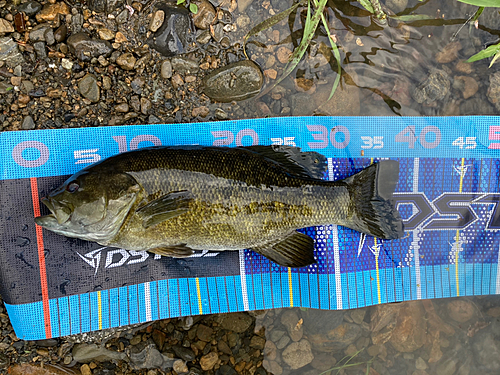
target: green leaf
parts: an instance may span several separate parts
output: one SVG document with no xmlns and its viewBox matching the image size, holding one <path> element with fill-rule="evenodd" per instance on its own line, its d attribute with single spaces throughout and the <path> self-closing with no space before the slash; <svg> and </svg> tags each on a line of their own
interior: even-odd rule
<svg viewBox="0 0 500 375">
<path fill-rule="evenodd" d="M 177 0 L 177 5 L 180 5 L 184 3 L 186 1 L 184 0 Z"/>
<path fill-rule="evenodd" d="M 474 16 L 472 20 L 471 21 L 472 24 L 477 20 L 484 10 L 484 7 L 479 7 Z"/>
<path fill-rule="evenodd" d="M 389 15 L 390 18 L 404 22 L 409 22 L 422 20 L 426 20 L 433 19 L 433 18 L 427 15 L 421 14 L 423 15 L 409 15 L 393 16 Z"/>
<path fill-rule="evenodd" d="M 495 45 L 492 45 L 481 51 L 470 57 L 467 61 L 468 63 L 472 62 L 487 58 L 488 58 L 495 55 L 499 50 L 500 52 L 500 43 L 499 43 Z"/>
<path fill-rule="evenodd" d="M 490 68 L 493 64 L 500 56 L 500 49 L 495 55 L 490 64 L 489 67 Z"/>
<path fill-rule="evenodd" d="M 456 0 L 463 3 L 477 6 L 482 7 L 500 7 L 500 0 Z"/>
<path fill-rule="evenodd" d="M 369 12 L 373 14 L 375 14 L 375 12 L 372 5 L 369 0 L 359 0 L 359 3 Z"/>
<path fill-rule="evenodd" d="M 190 3 L 189 7 L 190 11 L 194 14 L 197 14 L 198 10 L 198 6 L 196 4 L 192 3 Z"/>
</svg>

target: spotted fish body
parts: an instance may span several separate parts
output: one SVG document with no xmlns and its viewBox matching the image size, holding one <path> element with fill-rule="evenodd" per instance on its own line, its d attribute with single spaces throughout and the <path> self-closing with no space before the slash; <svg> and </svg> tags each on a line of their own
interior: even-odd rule
<svg viewBox="0 0 500 375">
<path fill-rule="evenodd" d="M 325 167 L 325 158 L 317 153 L 301 153 L 298 148 L 262 146 L 231 148 L 192 146 L 188 147 L 167 147 L 159 146 L 120 154 L 88 167 L 71 177 L 44 201 L 54 214 L 36 219 L 39 224 L 60 234 L 95 241 L 103 245 L 138 251 L 145 250 L 165 255 L 182 257 L 190 255 L 193 250 L 234 250 L 250 248 L 285 266 L 303 266 L 314 262 L 312 238 L 295 231 L 304 227 L 334 223 L 388 239 L 401 237 L 403 232 L 401 221 L 390 200 L 397 180 L 398 164 L 393 161 L 380 162 L 345 180 L 332 182 L 319 179 Z"/>
</svg>

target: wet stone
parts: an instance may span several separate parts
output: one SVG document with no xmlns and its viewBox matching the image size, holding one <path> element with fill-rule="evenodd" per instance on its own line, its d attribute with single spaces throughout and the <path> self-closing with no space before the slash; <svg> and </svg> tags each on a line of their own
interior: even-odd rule
<svg viewBox="0 0 500 375">
<path fill-rule="evenodd" d="M 54 37 L 55 41 L 59 43 L 64 41 L 66 39 L 67 33 L 67 28 L 65 24 L 62 24 L 61 26 L 57 28 L 54 32 Z"/>
<path fill-rule="evenodd" d="M 30 116 L 26 116 L 23 120 L 21 128 L 24 130 L 31 130 L 35 129 L 35 124 L 33 118 Z"/>
<path fill-rule="evenodd" d="M 164 21 L 165 17 L 165 12 L 162 10 L 156 10 L 158 11 L 154 12 L 149 26 L 150 31 L 155 32 L 161 27 Z"/>
<path fill-rule="evenodd" d="M 204 77 L 203 82 L 203 92 L 214 101 L 224 102 L 239 101 L 253 97 L 259 93 L 263 83 L 263 75 L 258 65 L 248 60 L 233 63 L 213 71 Z"/>
<path fill-rule="evenodd" d="M 33 42 L 33 47 L 38 58 L 41 59 L 45 59 L 47 56 L 47 51 L 46 47 L 45 42 L 35 42 L 34 44 Z"/>
<path fill-rule="evenodd" d="M 235 369 L 228 365 L 223 365 L 216 371 L 216 375 L 237 375 L 237 373 Z"/>
<path fill-rule="evenodd" d="M 471 319 L 474 315 L 475 309 L 472 303 L 464 299 L 458 299 L 448 302 L 447 306 L 448 314 L 450 318 L 459 323 L 464 323 Z"/>
<path fill-rule="evenodd" d="M 203 30 L 208 29 L 211 24 L 213 24 L 216 19 L 216 13 L 215 9 L 211 3 L 207 0 L 195 0 L 191 2 L 196 4 L 198 8 L 198 12 L 193 15 L 193 22 L 197 28 Z"/>
<path fill-rule="evenodd" d="M 164 79 L 168 79 L 172 77 L 172 66 L 170 61 L 168 60 L 166 60 L 161 63 L 161 68 L 160 73 L 162 78 Z"/>
<path fill-rule="evenodd" d="M 31 17 L 37 13 L 42 9 L 42 5 L 36 1 L 28 1 L 17 6 L 17 10 L 20 12 L 24 12 L 27 16 Z"/>
<path fill-rule="evenodd" d="M 92 39 L 85 33 L 78 33 L 69 37 L 67 41 L 70 51 L 74 53 L 79 60 L 84 61 L 90 61 L 93 57 L 97 58 L 102 55 L 106 57 L 110 55 L 113 50 L 111 44 L 107 41 L 102 40 L 98 39 Z"/>
<path fill-rule="evenodd" d="M 281 350 L 282 349 L 288 345 L 288 344 L 291 340 L 289 336 L 287 335 L 285 335 L 281 337 L 276 343 L 277 348 Z"/>
<path fill-rule="evenodd" d="M 302 338 L 303 334 L 303 327 L 299 322 L 299 318 L 295 310 L 291 309 L 286 309 L 281 316 L 281 322 L 285 327 L 290 337 L 294 341 L 298 341 Z"/>
<path fill-rule="evenodd" d="M 5 81 L 0 81 L 0 94 L 5 94 L 10 91 L 13 90 L 13 85 Z"/>
<path fill-rule="evenodd" d="M 276 342 L 278 341 L 282 338 L 285 333 L 285 331 L 276 329 L 274 329 L 270 332 L 269 337 L 269 338 L 272 342 Z"/>
<path fill-rule="evenodd" d="M 314 358 L 309 341 L 304 339 L 298 342 L 293 342 L 284 350 L 282 354 L 283 360 L 292 370 L 296 369 L 301 368 L 312 362 Z"/>
<path fill-rule="evenodd" d="M 198 72 L 199 68 L 199 66 L 197 62 L 186 58 L 182 58 L 177 57 L 173 58 L 172 58 L 171 62 L 172 68 L 175 72 L 182 74 L 194 73 Z"/>
<path fill-rule="evenodd" d="M 202 324 L 200 324 L 197 329 L 196 334 L 197 336 L 201 341 L 210 342 L 212 337 L 213 331 L 213 329 Z"/>
<path fill-rule="evenodd" d="M 136 62 L 136 59 L 133 54 L 128 52 L 121 55 L 117 58 L 116 62 L 122 69 L 127 70 L 133 70 Z"/>
<path fill-rule="evenodd" d="M 98 102 L 100 97 L 100 90 L 98 86 L 96 77 L 92 74 L 88 73 L 79 81 L 78 86 L 80 94 L 86 98 L 93 102 Z"/>
<path fill-rule="evenodd" d="M 148 124 L 161 124 L 164 122 L 161 119 L 153 115 L 149 115 L 148 120 Z"/>
<path fill-rule="evenodd" d="M 175 346 L 172 348 L 175 354 L 182 359 L 188 362 L 193 361 L 196 357 L 194 353 L 190 348 L 186 348 L 181 346 Z"/>
<path fill-rule="evenodd" d="M 202 370 L 207 371 L 212 369 L 218 361 L 219 359 L 217 353 L 213 352 L 210 352 L 200 358 L 200 365 L 202 369 Z"/>
<path fill-rule="evenodd" d="M 8 21 L 2 18 L 0 18 L 0 33 L 9 33 L 14 32 L 14 28 L 12 24 Z"/>
<path fill-rule="evenodd" d="M 0 38 L 0 61 L 5 61 L 8 66 L 14 67 L 24 62 L 24 58 L 20 52 L 17 44 L 12 38 L 8 37 Z"/>
<path fill-rule="evenodd" d="M 251 339 L 250 343 L 250 347 L 258 349 L 260 349 L 260 350 L 264 348 L 266 341 L 265 339 L 259 336 L 253 336 Z"/>
<path fill-rule="evenodd" d="M 66 15 L 70 14 L 70 9 L 67 4 L 63 2 L 58 3 L 50 4 L 45 5 L 41 11 L 36 14 L 36 18 L 38 22 L 51 21 L 55 19 L 58 14 Z"/>
<path fill-rule="evenodd" d="M 185 361 L 181 360 L 175 360 L 173 364 L 173 370 L 178 374 L 183 374 L 188 372 L 189 371 L 188 366 L 187 366 Z"/>
<path fill-rule="evenodd" d="M 152 36 L 150 42 L 151 47 L 158 51 L 161 54 L 166 57 L 172 57 L 187 52 L 189 41 L 193 33 L 189 16 L 189 11 L 184 7 L 175 6 L 163 3 L 157 5 L 158 10 L 162 10 L 165 14 L 165 18 L 162 25 Z"/>
<path fill-rule="evenodd" d="M 47 24 L 41 24 L 36 26 L 30 31 L 29 36 L 30 41 L 33 42 L 46 41 L 45 37 L 45 33 L 50 29 L 51 30 L 50 26 Z"/>
<path fill-rule="evenodd" d="M 444 98 L 448 94 L 450 86 L 450 82 L 447 74 L 444 70 L 434 69 L 424 81 L 419 85 L 411 90 L 411 95 L 417 103 L 423 103 L 429 105 L 435 102 Z"/>
<path fill-rule="evenodd" d="M 141 113 L 145 115 L 148 115 L 152 107 L 152 104 L 150 100 L 148 99 L 143 97 L 140 102 L 141 104 Z"/>
<path fill-rule="evenodd" d="M 217 322 L 221 325 L 223 329 L 237 333 L 241 333 L 246 331 L 249 328 L 253 321 L 252 317 L 245 313 L 233 313 L 231 314 L 222 314 L 217 317 Z M 231 334 L 233 335 L 228 335 L 229 346 L 232 347 L 236 345 L 237 335 Z M 234 341 L 234 345 L 230 344 Z"/>
</svg>

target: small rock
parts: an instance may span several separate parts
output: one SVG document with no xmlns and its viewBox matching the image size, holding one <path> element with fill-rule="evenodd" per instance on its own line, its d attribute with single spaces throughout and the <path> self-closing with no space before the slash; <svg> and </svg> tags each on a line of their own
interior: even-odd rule
<svg viewBox="0 0 500 375">
<path fill-rule="evenodd" d="M 425 313 L 423 308 L 421 302 L 414 301 L 403 304 L 398 315 L 396 325 L 389 341 L 395 349 L 401 352 L 412 352 L 423 346 L 427 339 L 426 335 L 427 327 L 426 321 L 424 317 Z"/>
<path fill-rule="evenodd" d="M 135 95 L 131 97 L 129 103 L 131 107 L 132 107 L 135 112 L 139 112 L 141 108 L 141 105 L 139 97 L 136 95 Z"/>
<path fill-rule="evenodd" d="M 237 333 L 243 333 L 249 328 L 253 321 L 252 317 L 246 313 L 232 313 L 230 314 L 223 314 L 217 315 L 216 319 L 223 329 Z M 231 347 L 234 345 L 230 345 Z"/>
<path fill-rule="evenodd" d="M 199 340 L 200 339 L 201 341 L 210 342 L 212 339 L 213 329 L 202 324 L 200 324 L 197 329 L 196 334 Z"/>
<path fill-rule="evenodd" d="M 115 35 L 115 42 L 118 43 L 123 43 L 127 42 L 127 39 L 123 33 L 119 32 L 118 31 Z"/>
<path fill-rule="evenodd" d="M 98 39 L 92 39 L 85 33 L 78 33 L 70 36 L 67 41 L 70 51 L 74 53 L 78 59 L 85 62 L 89 61 L 93 58 L 97 58 L 102 55 L 106 57 L 110 55 L 113 50 L 111 44 L 107 41 L 102 40 Z"/>
<path fill-rule="evenodd" d="M 279 363 L 273 360 L 269 360 L 265 359 L 263 362 L 263 367 L 270 373 L 274 375 L 281 375 L 283 372 L 283 370 Z"/>
<path fill-rule="evenodd" d="M 106 90 L 110 90 L 111 88 L 111 78 L 108 76 L 103 76 L 102 79 L 102 87 Z"/>
<path fill-rule="evenodd" d="M 20 86 L 22 81 L 22 77 L 20 77 L 14 76 L 10 78 L 12 85 L 20 87 L 18 86 Z"/>
<path fill-rule="evenodd" d="M 289 48 L 285 47 L 280 47 L 277 52 L 277 60 L 284 64 L 288 63 L 289 59 L 292 54 L 292 52 Z"/>
<path fill-rule="evenodd" d="M 263 75 L 258 65 L 248 60 L 243 60 L 223 67 L 215 70 L 206 75 L 203 79 L 203 89 L 205 94 L 213 100 L 221 102 L 227 102 L 244 100 L 253 97 L 259 93 L 263 83 Z"/>
<path fill-rule="evenodd" d="M 274 69 L 267 69 L 264 71 L 264 75 L 268 77 L 273 80 L 277 78 L 277 71 Z"/>
<path fill-rule="evenodd" d="M 277 348 L 275 344 L 272 341 L 268 340 L 265 343 L 264 349 L 263 353 L 264 357 L 270 360 L 275 360 L 277 356 Z"/>
<path fill-rule="evenodd" d="M 42 9 L 42 5 L 36 1 L 28 1 L 17 6 L 18 11 L 20 12 L 24 12 L 27 16 L 31 17 L 37 13 Z"/>
<path fill-rule="evenodd" d="M 291 340 L 289 336 L 288 335 L 284 335 L 278 340 L 276 344 L 277 348 L 278 349 L 280 350 L 287 346 L 288 344 Z"/>
<path fill-rule="evenodd" d="M 261 350 L 264 349 L 265 343 L 266 345 L 266 340 L 262 337 L 255 335 L 251 338 L 250 345 L 250 347 Z"/>
<path fill-rule="evenodd" d="M 173 88 L 177 90 L 180 86 L 184 85 L 184 82 L 180 74 L 176 74 L 172 76 L 171 81 Z"/>
<path fill-rule="evenodd" d="M 209 28 L 216 20 L 216 12 L 214 6 L 207 0 L 195 0 L 191 2 L 196 4 L 198 8 L 198 12 L 193 15 L 193 20 L 194 24 L 198 29 L 205 30 Z"/>
<path fill-rule="evenodd" d="M 116 34 L 112 31 L 106 28 L 100 28 L 98 32 L 100 39 L 108 41 L 114 39 L 115 35 Z"/>
<path fill-rule="evenodd" d="M 54 37 L 55 41 L 59 43 L 63 42 L 66 38 L 67 34 L 67 28 L 65 24 L 63 24 L 59 27 L 58 27 L 54 33 Z"/>
<path fill-rule="evenodd" d="M 479 87 L 477 82 L 474 78 L 467 76 L 457 76 L 455 78 L 453 86 L 461 91 L 464 99 L 467 99 L 472 96 L 477 92 Z"/>
<path fill-rule="evenodd" d="M 299 322 L 299 318 L 295 310 L 291 309 L 286 309 L 281 316 L 281 322 L 285 327 L 290 337 L 294 341 L 298 341 L 302 338 L 303 334 L 303 326 Z"/>
<path fill-rule="evenodd" d="M 35 129 L 35 123 L 32 117 L 30 116 L 26 116 L 23 120 L 21 128 L 24 130 L 31 130 Z"/>
<path fill-rule="evenodd" d="M 67 4 L 63 2 L 52 4 L 47 4 L 41 11 L 36 14 L 36 18 L 38 22 L 51 21 L 55 19 L 58 14 L 66 15 L 70 14 L 70 9 Z"/>
<path fill-rule="evenodd" d="M 0 94 L 5 94 L 10 91 L 13 90 L 13 85 L 10 84 L 5 81 L 0 81 Z"/>
<path fill-rule="evenodd" d="M 496 318 L 500 317 L 500 307 L 496 306 L 498 307 L 493 307 L 488 309 L 486 312 L 486 314 L 492 317 Z"/>
<path fill-rule="evenodd" d="M 216 118 L 220 120 L 224 120 L 228 119 L 229 116 L 228 115 L 224 110 L 220 108 L 216 108 L 215 110 L 215 114 Z"/>
<path fill-rule="evenodd" d="M 83 375 L 92 375 L 92 372 L 88 364 L 83 364 L 80 368 L 80 370 L 82 374 Z"/>
<path fill-rule="evenodd" d="M 100 90 L 97 84 L 97 78 L 92 74 L 88 73 L 79 81 L 78 85 L 79 91 L 81 95 L 93 102 L 98 102 L 100 98 Z"/>
<path fill-rule="evenodd" d="M 205 118 L 210 112 L 209 108 L 205 106 L 201 106 L 199 107 L 195 107 L 192 111 L 192 115 L 193 117 L 197 117 L 199 116 Z"/>
<path fill-rule="evenodd" d="M 158 368 L 164 371 L 168 368 L 172 368 L 174 360 L 159 352 L 156 348 L 154 344 L 147 345 L 143 350 L 135 353 L 133 349 L 130 355 L 130 363 L 134 369 L 145 369 Z"/>
<path fill-rule="evenodd" d="M 116 106 L 115 107 L 115 111 L 121 113 L 127 113 L 129 110 L 129 105 L 126 103 L 121 103 Z M 153 340 L 156 336 L 157 338 L 159 334 L 157 334 L 153 333 Z M 157 344 L 155 339 L 155 342 L 160 350 L 161 350 L 162 346 L 158 346 L 158 342 Z M 163 343 L 165 339 L 166 338 L 163 338 Z M 157 331 L 156 329 L 155 331 Z"/>
<path fill-rule="evenodd" d="M 237 373 L 233 368 L 228 365 L 223 365 L 217 370 L 216 375 L 237 375 Z"/>
<path fill-rule="evenodd" d="M 72 69 L 74 64 L 69 60 L 65 58 L 64 57 L 61 61 L 61 64 L 64 69 L 70 70 Z"/>
<path fill-rule="evenodd" d="M 164 21 L 160 28 L 154 33 L 149 41 L 152 48 L 156 49 L 161 54 L 166 57 L 170 57 L 187 52 L 189 41 L 193 32 L 189 12 L 185 7 L 181 7 L 168 4 L 160 3 L 157 8 L 165 13 Z"/>
<path fill-rule="evenodd" d="M 176 72 L 181 74 L 185 74 L 194 73 L 198 72 L 199 68 L 198 62 L 187 58 L 174 57 L 171 60 L 172 69 Z"/>
<path fill-rule="evenodd" d="M 270 333 L 269 335 L 269 339 L 273 342 L 276 342 L 280 340 L 286 332 L 282 330 L 277 329 L 273 329 Z"/>
<path fill-rule="evenodd" d="M 450 86 L 450 82 L 447 73 L 443 70 L 433 69 L 428 76 L 420 85 L 416 87 L 411 91 L 411 95 L 417 103 L 424 103 L 430 105 L 437 101 L 442 99 L 448 94 Z"/>
<path fill-rule="evenodd" d="M 181 346 L 174 346 L 172 349 L 176 355 L 185 361 L 190 362 L 196 359 L 196 355 L 194 353 L 190 348 L 186 348 Z"/>
<path fill-rule="evenodd" d="M 111 360 L 125 360 L 127 354 L 120 352 L 112 351 L 105 348 L 101 346 L 94 344 L 78 344 L 73 347 L 72 353 L 73 357 L 76 362 L 83 363 L 89 363 L 93 361 L 98 361 L 103 362 Z"/>
<path fill-rule="evenodd" d="M 152 104 L 150 100 L 144 97 L 142 97 L 140 101 L 141 109 L 141 113 L 145 115 L 148 115 L 152 107 Z"/>
<path fill-rule="evenodd" d="M 23 63 L 24 59 L 22 55 L 19 50 L 17 43 L 13 39 L 9 37 L 0 38 L 0 61 L 4 61 L 10 67 L 15 67 Z"/>
<path fill-rule="evenodd" d="M 175 360 L 173 364 L 173 370 L 178 374 L 183 374 L 188 372 L 189 370 L 187 365 L 185 361 L 181 360 Z"/>
<path fill-rule="evenodd" d="M 337 362 L 336 358 L 331 354 L 333 353 L 318 353 L 314 355 L 314 360 L 310 363 L 313 368 L 322 372 L 330 369 L 334 367 Z"/>
<path fill-rule="evenodd" d="M 0 33 L 9 33 L 14 32 L 14 28 L 11 23 L 6 20 L 2 18 L 0 18 Z"/>
<path fill-rule="evenodd" d="M 455 70 L 459 71 L 459 72 L 467 74 L 471 74 L 473 72 L 472 65 L 471 63 L 467 63 L 466 61 L 462 60 L 461 60 L 457 62 L 455 66 Z"/>
<path fill-rule="evenodd" d="M 464 323 L 471 319 L 474 315 L 475 311 L 473 304 L 467 300 L 463 299 L 456 299 L 448 302 L 447 307 L 449 317 L 459 323 Z"/>
<path fill-rule="evenodd" d="M 236 25 L 237 23 L 238 28 L 243 29 L 250 25 L 251 21 L 249 16 L 245 14 L 241 14 L 236 20 Z"/>
<path fill-rule="evenodd" d="M 304 339 L 298 342 L 293 342 L 287 347 L 285 349 L 282 354 L 283 361 L 293 370 L 303 367 L 312 362 L 314 358 L 309 341 Z"/>
<path fill-rule="evenodd" d="M 202 369 L 202 370 L 207 371 L 212 369 L 218 361 L 219 360 L 218 356 L 216 352 L 210 352 L 200 358 L 200 365 Z"/>
<path fill-rule="evenodd" d="M 172 66 L 170 61 L 168 60 L 164 60 L 161 65 L 161 77 L 164 79 L 168 79 L 172 77 Z"/>
<path fill-rule="evenodd" d="M 121 55 L 117 58 L 116 62 L 122 69 L 127 70 L 133 70 L 136 62 L 136 59 L 132 53 L 127 52 Z"/>
<path fill-rule="evenodd" d="M 47 56 L 47 51 L 46 46 L 44 42 L 35 42 L 34 44 L 33 42 L 33 47 L 39 59 L 45 59 Z"/>
<path fill-rule="evenodd" d="M 450 43 L 444 47 L 441 51 L 436 54 L 435 57 L 436 61 L 443 64 L 448 63 L 453 61 L 458 58 L 458 53 L 462 48 L 461 44 L 459 41 L 455 41 Z"/>
<path fill-rule="evenodd" d="M 450 358 L 448 358 L 443 361 L 439 363 L 436 369 L 436 374 L 443 375 L 455 375 L 456 373 L 457 363 L 454 359 Z"/>
<path fill-rule="evenodd" d="M 164 21 L 165 17 L 165 12 L 162 10 L 156 10 L 158 11 L 154 12 L 150 23 L 149 28 L 152 32 L 156 32 L 162 25 Z"/>
<path fill-rule="evenodd" d="M 418 357 L 416 361 L 416 368 L 419 370 L 424 370 L 428 368 L 427 364 L 423 358 L 422 357 Z"/>
<path fill-rule="evenodd" d="M 354 323 L 359 324 L 361 324 L 364 320 L 365 315 L 367 310 L 366 308 L 360 308 L 352 310 L 350 314 L 352 319 L 353 319 Z"/>
<path fill-rule="evenodd" d="M 16 364 L 10 368 L 9 367 L 8 373 L 11 375 L 76 375 L 81 373 L 73 369 L 65 368 L 62 371 L 60 366 L 53 366 L 49 364 L 43 364 L 43 367 L 25 363 L 23 364 Z"/>
<path fill-rule="evenodd" d="M 45 24 L 40 24 L 34 27 L 29 33 L 29 38 L 31 42 L 34 42 L 45 41 L 45 34 L 48 29 L 52 30 L 51 29 L 51 28 L 48 24 L 44 23 Z"/>
</svg>

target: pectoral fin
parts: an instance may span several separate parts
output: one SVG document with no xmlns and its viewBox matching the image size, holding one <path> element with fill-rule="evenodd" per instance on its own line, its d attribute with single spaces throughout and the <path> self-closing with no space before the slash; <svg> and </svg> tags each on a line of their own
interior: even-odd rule
<svg viewBox="0 0 500 375">
<path fill-rule="evenodd" d="M 275 242 L 251 249 L 280 265 L 286 267 L 303 267 L 315 263 L 314 254 L 314 242 L 312 238 L 304 234 L 297 232 L 292 232 L 290 235 L 280 242 Z"/>
<path fill-rule="evenodd" d="M 164 256 L 172 257 L 177 258 L 182 258 L 187 257 L 193 254 L 194 251 L 190 248 L 184 245 L 184 244 L 180 244 L 178 245 L 167 247 L 161 247 L 150 249 L 147 251 Z"/>
<path fill-rule="evenodd" d="M 136 211 L 136 214 L 142 219 L 144 228 L 147 228 L 178 216 L 188 211 L 189 207 L 189 203 L 193 200 L 193 195 L 188 191 L 180 191 L 178 192 L 172 192 L 150 202 Z"/>
</svg>

